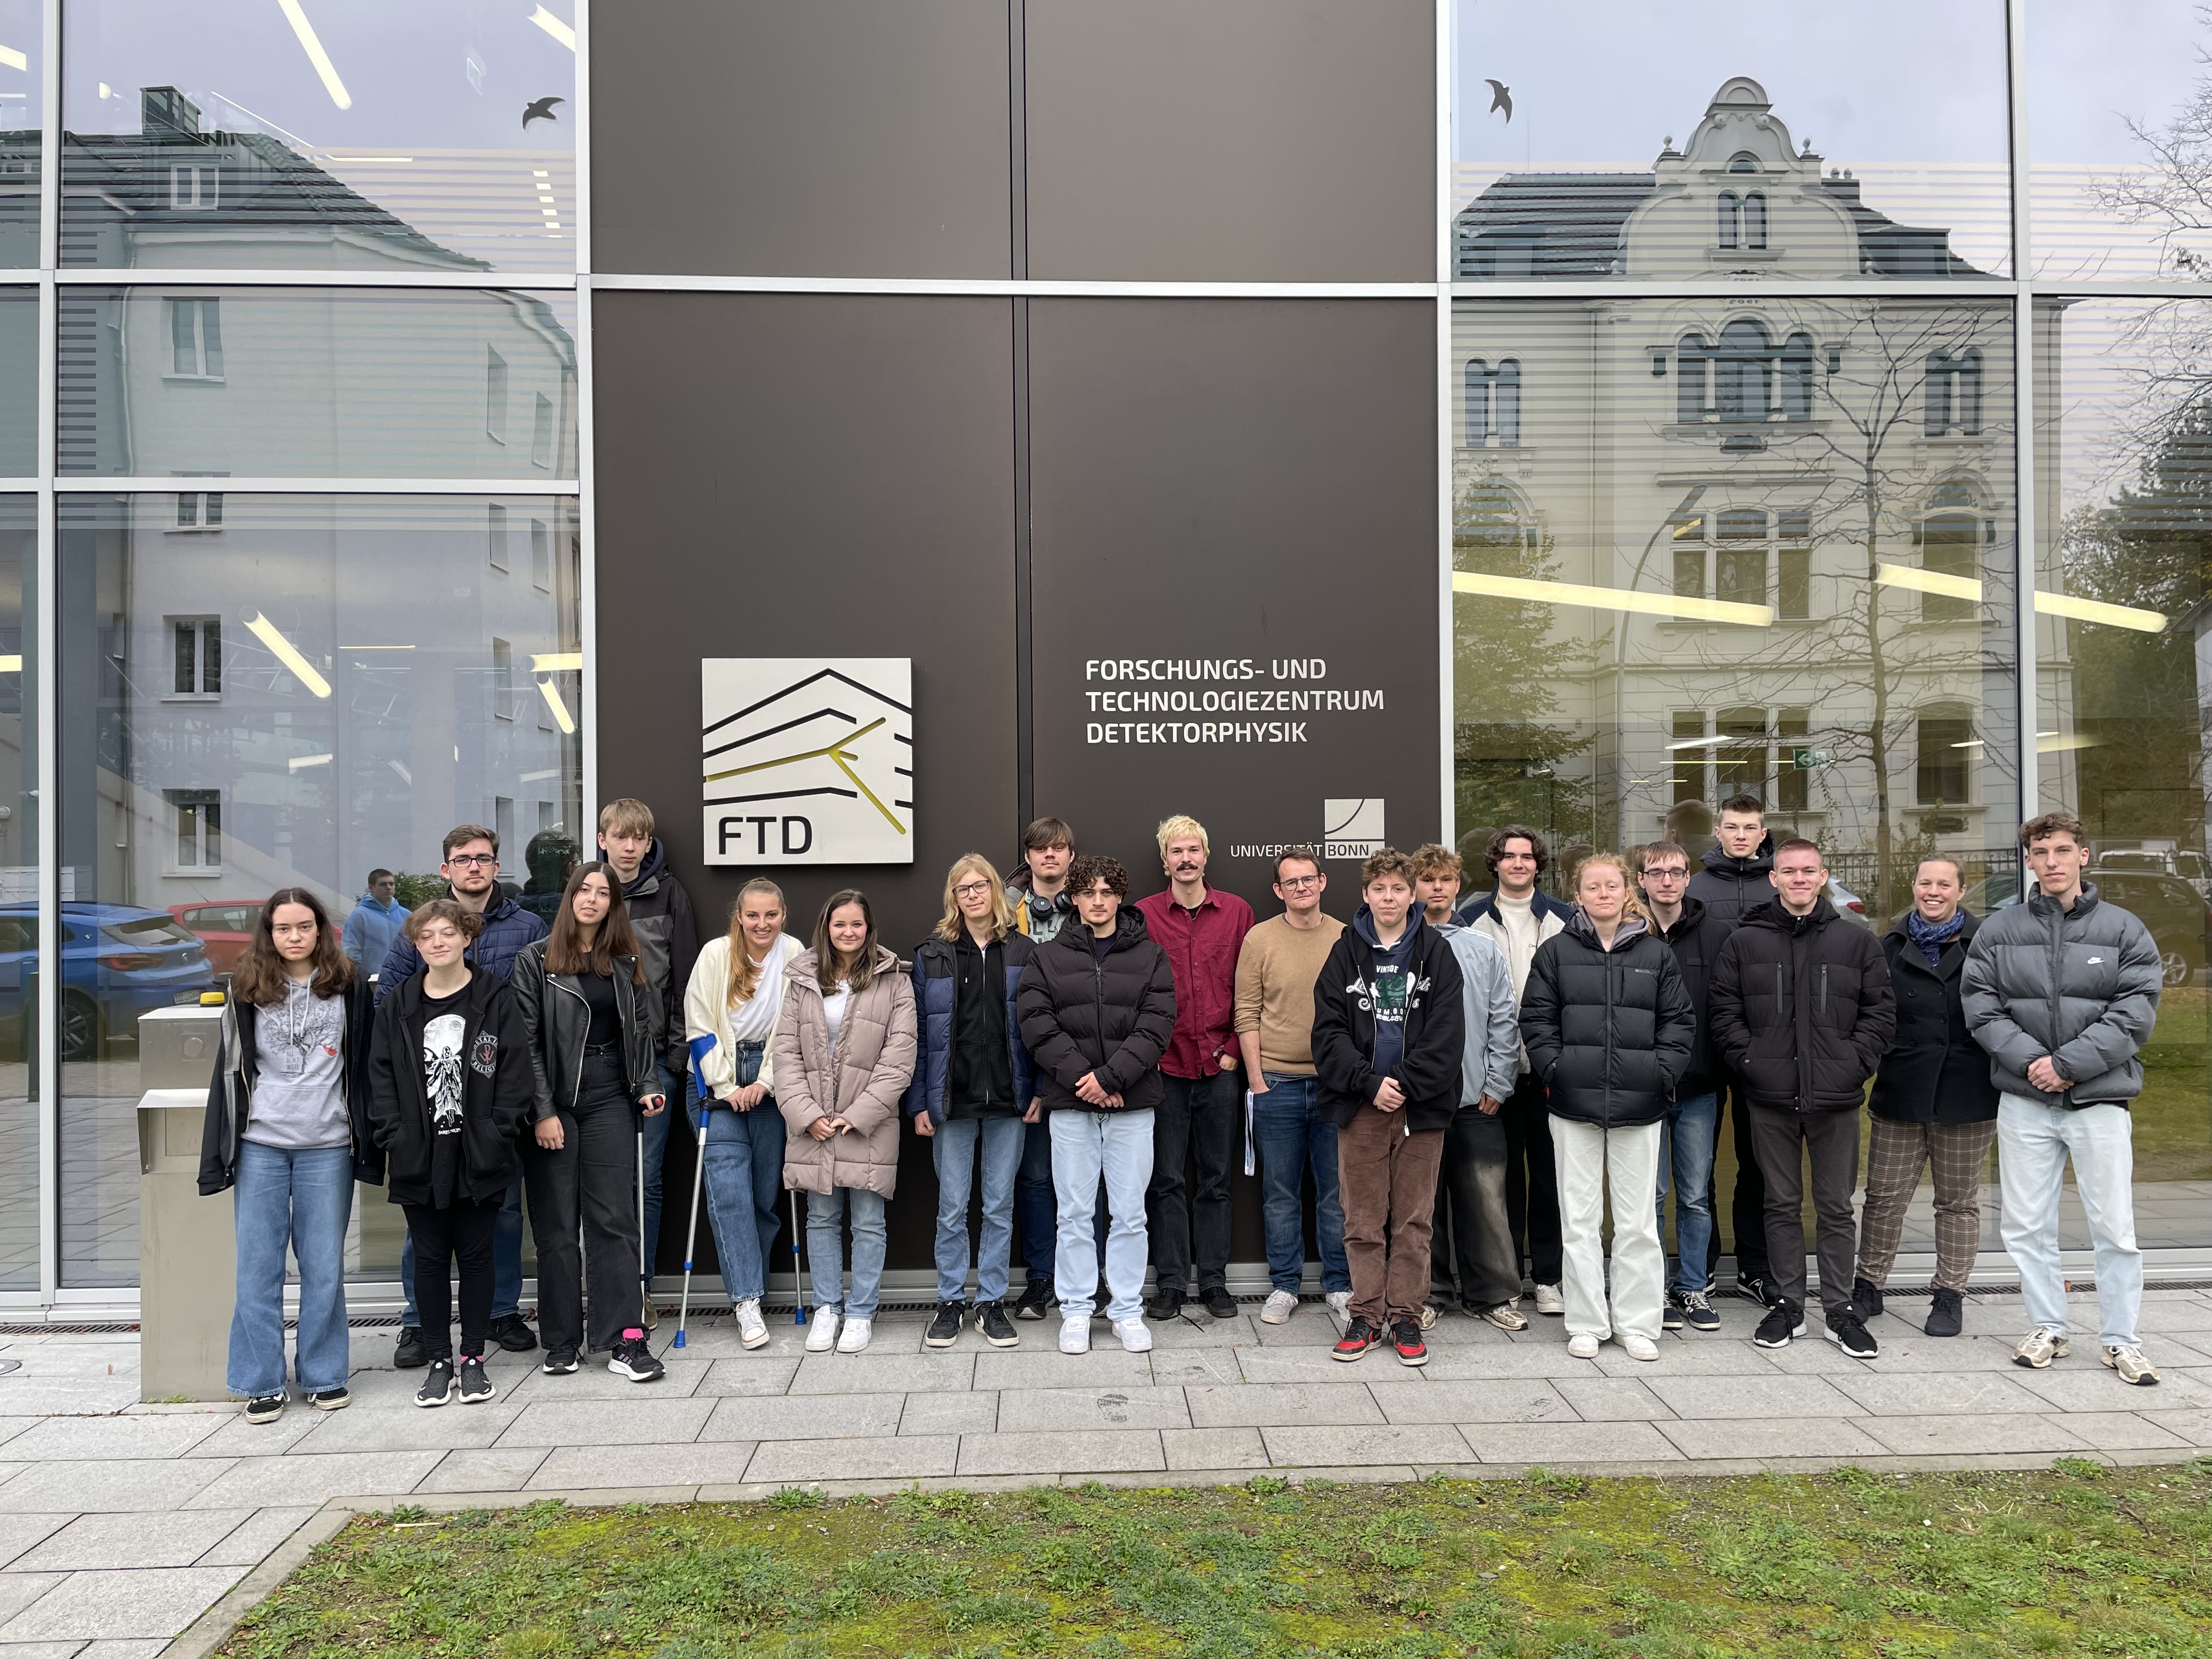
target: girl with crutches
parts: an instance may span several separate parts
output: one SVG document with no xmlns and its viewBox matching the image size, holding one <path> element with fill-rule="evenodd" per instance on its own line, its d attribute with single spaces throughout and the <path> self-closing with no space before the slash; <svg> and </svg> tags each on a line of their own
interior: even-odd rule
<svg viewBox="0 0 2212 1659">
<path fill-rule="evenodd" d="M 769 1262 L 779 1230 L 778 1195 L 782 1188 L 786 1127 L 775 1099 L 774 1069 L 769 1048 L 783 999 L 786 966 L 803 948 L 785 930 L 785 896 L 775 882 L 756 878 L 740 890 L 726 935 L 703 946 L 684 995 L 687 1035 L 695 1050 L 702 1085 L 700 1161 L 694 1185 L 702 1182 L 722 1274 L 745 1349 L 760 1348 L 770 1340 L 761 1310 Z M 687 1240 L 686 1261 L 696 1255 L 696 1200 L 692 1240 Z"/>
<path fill-rule="evenodd" d="M 547 938 L 527 945 L 516 958 L 511 981 L 522 1010 L 537 1079 L 532 1133 L 524 1144 L 524 1170 L 538 1256 L 541 1334 L 547 1351 L 544 1371 L 562 1376 L 577 1370 L 580 1351 L 608 1351 L 608 1370 L 640 1383 L 660 1378 L 665 1369 L 647 1344 L 636 1267 L 641 1250 L 641 1200 L 635 1186 L 641 1112 L 653 1116 L 666 1107 L 658 1075 L 655 1035 L 637 941 L 628 920 L 618 881 L 606 864 L 594 860 L 574 866 Z M 579 1237 L 580 1227 L 592 1282 L 587 1345 Z"/>
</svg>

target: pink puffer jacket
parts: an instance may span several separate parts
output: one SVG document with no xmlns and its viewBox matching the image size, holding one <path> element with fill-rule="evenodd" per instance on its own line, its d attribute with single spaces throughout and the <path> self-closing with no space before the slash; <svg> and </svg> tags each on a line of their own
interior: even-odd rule
<svg viewBox="0 0 2212 1659">
<path fill-rule="evenodd" d="M 836 1188 L 863 1188 L 890 1198 L 894 1191 L 901 1142 L 901 1100 L 910 1081 L 917 1054 L 917 1020 L 910 976 L 894 951 L 878 946 L 869 985 L 852 998 L 842 1020 L 832 1079 L 828 1023 L 813 949 L 793 957 L 786 967 L 784 995 L 772 1044 L 776 1104 L 787 1125 L 783 1182 L 787 1188 L 826 1194 Z M 824 1116 L 845 1118 L 853 1127 L 823 1142 L 814 1139 L 807 1126 Z"/>
</svg>

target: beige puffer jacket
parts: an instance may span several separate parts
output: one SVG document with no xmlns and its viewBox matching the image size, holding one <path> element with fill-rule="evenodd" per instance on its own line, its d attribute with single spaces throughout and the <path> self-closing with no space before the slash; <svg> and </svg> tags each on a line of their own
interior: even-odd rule
<svg viewBox="0 0 2212 1659">
<path fill-rule="evenodd" d="M 894 1192 L 901 1138 L 900 1102 L 910 1081 L 917 1054 L 917 1022 L 911 979 L 894 951 L 878 946 L 870 985 L 853 998 L 845 1013 L 837 1048 L 834 1085 L 830 1076 L 829 1030 L 813 949 L 793 957 L 785 969 L 785 993 L 772 1045 L 777 1104 L 787 1125 L 783 1182 L 787 1188 L 826 1194 L 835 1188 L 864 1188 L 889 1199 Z M 843 1116 L 853 1127 L 825 1141 L 816 1141 L 806 1127 L 823 1116 Z"/>
</svg>

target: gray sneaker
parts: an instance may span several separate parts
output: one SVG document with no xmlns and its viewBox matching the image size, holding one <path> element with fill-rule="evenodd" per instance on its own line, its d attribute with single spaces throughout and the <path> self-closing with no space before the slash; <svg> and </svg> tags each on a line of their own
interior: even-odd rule
<svg viewBox="0 0 2212 1659">
<path fill-rule="evenodd" d="M 2106 1346 L 2101 1348 L 2100 1358 L 2103 1364 L 2114 1370 L 2124 1382 L 2137 1386 L 2156 1386 L 2160 1379 L 2155 1366 L 2143 1355 L 2139 1346 Z"/>
<path fill-rule="evenodd" d="M 2039 1326 L 2031 1329 L 2014 1351 L 2012 1359 L 2014 1364 L 2027 1368 L 2047 1369 L 2055 1358 L 2068 1357 L 2069 1351 L 2069 1339 L 2063 1333 L 2054 1333 Z"/>
</svg>

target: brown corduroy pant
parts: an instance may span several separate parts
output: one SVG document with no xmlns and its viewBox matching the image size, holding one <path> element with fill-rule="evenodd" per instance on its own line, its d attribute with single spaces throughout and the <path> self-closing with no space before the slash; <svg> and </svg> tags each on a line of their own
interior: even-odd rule
<svg viewBox="0 0 2212 1659">
<path fill-rule="evenodd" d="M 1418 1319 L 1429 1291 L 1435 1197 L 1446 1131 L 1442 1128 L 1407 1133 L 1403 1111 L 1386 1113 L 1370 1105 L 1338 1130 L 1340 1196 L 1344 1213 L 1344 1240 L 1352 1280 L 1350 1314 L 1382 1328 L 1401 1318 Z"/>
</svg>

